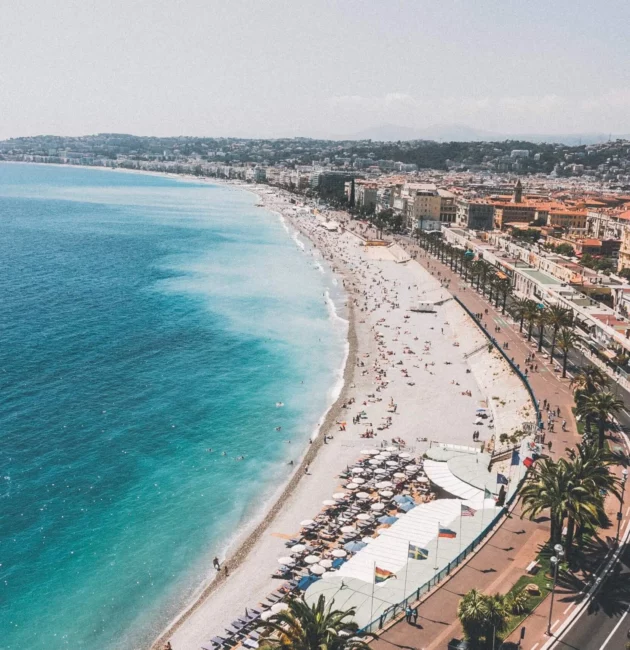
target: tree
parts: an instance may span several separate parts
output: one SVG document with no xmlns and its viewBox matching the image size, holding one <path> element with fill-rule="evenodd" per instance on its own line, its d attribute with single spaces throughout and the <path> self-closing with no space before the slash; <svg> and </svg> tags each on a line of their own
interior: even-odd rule
<svg viewBox="0 0 630 650">
<path fill-rule="evenodd" d="M 497 301 L 496 305 L 498 309 L 499 303 L 499 297 L 501 297 L 502 313 L 504 315 L 506 308 L 507 297 L 510 293 L 512 288 L 512 284 L 509 278 L 500 278 L 497 282 Z"/>
<path fill-rule="evenodd" d="M 538 314 L 536 319 L 539 327 L 539 331 L 538 352 L 542 351 L 544 332 L 545 327 L 548 322 L 548 310 L 545 308 L 538 308 Z"/>
<path fill-rule="evenodd" d="M 530 478 L 521 491 L 521 496 L 523 507 L 521 516 L 533 519 L 546 510 L 550 510 L 550 525 L 551 529 L 550 540 L 551 545 L 559 542 L 561 536 L 564 499 L 567 492 L 567 479 L 566 466 L 549 458 L 544 458 L 537 462 L 530 474 Z"/>
<path fill-rule="evenodd" d="M 472 589 L 461 598 L 458 605 L 457 614 L 464 631 L 465 636 L 474 647 L 479 647 L 481 638 L 485 640 L 484 647 L 489 647 L 497 634 L 504 632 L 507 628 L 507 621 L 510 614 L 508 602 L 504 596 L 497 594 L 492 596 L 483 594 L 476 589 Z"/>
<path fill-rule="evenodd" d="M 562 378 L 566 378 L 566 373 L 568 357 L 569 352 L 575 347 L 575 344 L 579 338 L 577 334 L 571 329 L 566 327 L 563 327 L 558 334 L 557 343 L 558 348 L 562 351 Z"/>
<path fill-rule="evenodd" d="M 577 412 L 584 417 L 590 422 L 596 421 L 598 429 L 598 445 L 600 449 L 604 446 L 606 429 L 610 423 L 610 420 L 613 416 L 624 408 L 624 402 L 611 393 L 607 392 L 599 392 L 585 396 L 583 400 L 577 407 Z"/>
<path fill-rule="evenodd" d="M 601 369 L 591 364 L 580 368 L 571 381 L 571 385 L 574 390 L 576 402 L 580 402 L 585 395 L 589 395 L 608 387 L 610 381 L 608 375 Z"/>
<path fill-rule="evenodd" d="M 382 239 L 384 229 L 391 226 L 391 224 L 393 217 L 393 209 L 387 209 L 377 213 L 370 218 L 370 221 L 377 230 L 379 239 Z"/>
<path fill-rule="evenodd" d="M 288 609 L 272 616 L 266 624 L 268 628 L 261 641 L 261 647 L 279 650 L 369 650 L 369 646 L 357 636 L 359 626 L 352 620 L 356 612 L 354 608 L 345 611 L 332 609 L 333 603 L 326 605 L 325 597 L 321 594 L 316 604 L 310 606 L 301 598 L 288 601 Z"/>
<path fill-rule="evenodd" d="M 524 321 L 528 311 L 530 300 L 526 298 L 522 298 L 516 297 L 513 301 L 510 310 L 514 318 L 519 321 L 519 332 L 522 333 Z"/>
<path fill-rule="evenodd" d="M 552 305 L 546 310 L 547 314 L 547 324 L 552 327 L 552 340 L 551 344 L 550 357 L 553 363 L 557 335 L 560 328 L 570 326 L 572 322 L 573 316 L 571 311 L 558 305 Z"/>
<path fill-rule="evenodd" d="M 527 340 L 531 342 L 532 333 L 534 324 L 538 318 L 539 308 L 537 304 L 533 300 L 529 299 L 528 300 L 525 316 L 525 319 L 528 323 L 528 333 Z"/>
<path fill-rule="evenodd" d="M 609 492 L 621 499 L 619 488 L 619 479 L 609 469 L 616 463 L 607 450 L 601 449 L 594 445 L 582 442 L 574 449 L 570 449 L 567 453 L 571 484 L 586 489 L 587 496 L 583 499 L 577 498 L 578 502 L 567 508 L 568 521 L 565 548 L 568 558 L 571 553 L 576 524 L 580 530 L 585 525 L 595 524 L 605 516 L 604 503 L 604 493 Z"/>
</svg>

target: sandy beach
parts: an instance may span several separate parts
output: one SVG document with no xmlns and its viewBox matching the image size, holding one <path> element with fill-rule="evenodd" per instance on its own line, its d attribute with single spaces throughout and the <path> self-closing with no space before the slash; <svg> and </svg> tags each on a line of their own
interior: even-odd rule
<svg viewBox="0 0 630 650">
<path fill-rule="evenodd" d="M 238 540 L 230 557 L 220 559 L 228 564 L 229 574 L 199 576 L 204 586 L 193 603 L 158 638 L 152 647 L 159 648 L 169 639 L 174 650 L 199 650 L 201 644 L 222 631 L 224 627 L 279 586 L 271 576 L 278 567 L 277 558 L 286 554 L 285 542 L 300 531 L 299 521 L 314 517 L 340 485 L 339 474 L 359 458 L 361 449 L 397 439 L 405 441 L 407 450 L 419 455 L 434 441 L 472 446 L 515 430 L 528 417 L 529 401 L 523 387 L 498 355 L 490 352 L 482 334 L 436 278 L 396 249 L 364 246 L 360 237 L 349 232 L 328 232 L 310 211 L 297 209 L 281 191 L 245 186 L 256 192 L 265 208 L 284 216 L 288 223 L 310 239 L 316 248 L 307 247 L 304 254 L 312 256 L 314 265 L 325 259 L 347 291 L 349 320 L 349 352 L 344 376 L 345 386 L 286 486 L 279 493 L 268 513 Z M 494 430 L 473 425 L 475 410 L 482 405 L 492 410 Z M 408 311 L 420 301 L 442 302 L 433 314 Z M 352 424 L 353 415 L 365 409 L 368 423 Z M 472 432 L 481 429 L 480 442 L 472 443 Z M 398 405 L 394 415 L 387 410 L 391 399 Z M 368 430 L 375 431 L 372 441 L 360 437 Z M 357 402 L 344 409 L 352 397 Z M 348 422 L 343 432 L 340 421 Z"/>
</svg>

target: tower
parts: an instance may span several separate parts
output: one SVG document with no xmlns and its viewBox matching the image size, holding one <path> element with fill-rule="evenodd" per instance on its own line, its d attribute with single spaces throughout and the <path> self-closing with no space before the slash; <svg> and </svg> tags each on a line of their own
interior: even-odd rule
<svg viewBox="0 0 630 650">
<path fill-rule="evenodd" d="M 515 184 L 512 200 L 512 203 L 521 203 L 522 201 L 522 185 L 520 180 L 519 178 Z"/>
</svg>

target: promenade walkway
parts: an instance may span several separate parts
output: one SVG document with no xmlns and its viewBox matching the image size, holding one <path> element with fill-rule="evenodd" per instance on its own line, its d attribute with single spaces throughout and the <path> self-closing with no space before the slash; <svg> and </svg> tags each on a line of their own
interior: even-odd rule
<svg viewBox="0 0 630 650">
<path fill-rule="evenodd" d="M 534 521 L 520 518 L 520 504 L 517 503 L 512 515 L 506 518 L 496 531 L 467 564 L 462 567 L 425 599 L 418 608 L 418 619 L 415 625 L 402 620 L 389 627 L 372 645 L 378 650 L 395 647 L 429 650 L 447 647 L 450 639 L 462 637 L 462 631 L 457 619 L 457 606 L 461 597 L 473 587 L 487 593 L 506 593 L 524 572 L 527 566 L 548 539 L 549 525 L 547 516 Z M 526 356 L 536 350 L 536 341 L 528 342 L 509 318 L 491 305 L 446 265 L 427 255 L 426 251 L 413 244 L 407 243 L 403 246 L 425 268 L 448 283 L 448 290 L 454 295 L 473 313 L 482 313 L 484 325 L 501 345 L 508 343 L 508 354 L 524 369 Z M 562 379 L 557 369 L 537 354 L 538 372 L 530 374 L 529 381 L 540 404 L 546 399 L 553 410 L 560 409 L 560 420 L 567 419 L 567 430 L 563 432 L 557 423 L 555 433 L 547 432 L 546 441 L 552 443 L 549 455 L 558 457 L 581 440 L 572 412 L 574 401 L 569 379 Z M 545 644 L 550 601 L 548 597 L 526 621 L 527 635 L 521 646 L 522 650 L 535 650 Z M 577 583 L 568 588 L 560 586 L 557 591 L 552 630 L 560 625 L 561 620 L 569 613 L 581 584 Z M 603 546 L 609 540 L 610 534 L 604 534 Z M 609 509 L 612 514 L 616 504 L 609 502 Z"/>
</svg>

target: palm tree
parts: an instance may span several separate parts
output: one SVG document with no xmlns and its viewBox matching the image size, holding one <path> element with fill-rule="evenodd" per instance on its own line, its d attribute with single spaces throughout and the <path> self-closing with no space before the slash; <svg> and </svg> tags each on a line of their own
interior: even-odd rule
<svg viewBox="0 0 630 650">
<path fill-rule="evenodd" d="M 354 608 L 345 611 L 332 609 L 333 602 L 327 606 L 323 595 L 320 595 L 317 604 L 310 606 L 302 598 L 289 600 L 288 609 L 272 616 L 266 624 L 268 629 L 263 636 L 261 646 L 276 650 L 369 650 L 369 646 L 357 636 L 358 626 L 352 619 L 356 613 Z"/>
<path fill-rule="evenodd" d="M 536 302 L 528 298 L 528 300 L 526 308 L 525 319 L 528 323 L 528 333 L 527 340 L 531 342 L 532 333 L 534 324 L 538 317 L 539 308 Z"/>
<path fill-rule="evenodd" d="M 539 327 L 539 331 L 538 352 L 541 352 L 543 344 L 544 332 L 545 327 L 548 322 L 548 312 L 547 308 L 539 307 L 538 312 L 537 319 L 536 319 Z"/>
<path fill-rule="evenodd" d="M 580 368 L 571 381 L 571 386 L 573 387 L 576 401 L 576 403 L 581 401 L 584 397 L 607 388 L 610 381 L 608 376 L 601 368 L 590 364 Z"/>
<path fill-rule="evenodd" d="M 562 378 L 566 378 L 566 372 L 568 356 L 569 353 L 574 347 L 579 338 L 575 331 L 564 326 L 559 332 L 557 340 L 557 345 L 562 353 Z"/>
<path fill-rule="evenodd" d="M 465 636 L 474 647 L 478 647 L 481 638 L 485 638 L 486 646 L 490 644 L 496 635 L 505 631 L 510 613 L 506 597 L 497 594 L 493 596 L 484 594 L 473 588 L 461 598 L 458 605 L 457 614 L 464 631 Z"/>
<path fill-rule="evenodd" d="M 519 332 L 522 333 L 524 321 L 526 317 L 528 310 L 529 303 L 532 301 L 528 300 L 530 299 L 517 297 L 513 299 L 512 304 L 510 310 L 514 318 L 519 321 Z"/>
<path fill-rule="evenodd" d="M 550 354 L 551 361 L 553 362 L 557 335 L 560 328 L 571 326 L 573 315 L 570 310 L 558 305 L 551 305 L 547 310 L 547 324 L 552 327 L 552 338 Z"/>
<path fill-rule="evenodd" d="M 561 536 L 564 500 L 567 489 L 568 478 L 565 464 L 556 463 L 551 458 L 544 458 L 538 461 L 531 473 L 529 480 L 522 489 L 521 494 L 523 507 L 521 516 L 533 519 L 546 510 L 550 510 L 551 540 L 551 546 L 559 542 Z"/>
<path fill-rule="evenodd" d="M 606 429 L 610 422 L 610 418 L 620 411 L 624 408 L 624 402 L 611 393 L 607 391 L 605 392 L 597 392 L 593 394 L 586 395 L 577 408 L 577 413 L 586 418 L 587 422 L 596 421 L 598 426 L 598 445 L 600 449 L 604 446 Z"/>
<path fill-rule="evenodd" d="M 567 450 L 568 464 L 572 483 L 586 489 L 588 496 L 585 500 L 591 504 L 578 513 L 567 510 L 568 519 L 566 543 L 566 551 L 569 556 L 574 536 L 576 523 L 581 529 L 585 524 L 591 524 L 597 522 L 605 515 L 604 504 L 604 494 L 609 492 L 621 499 L 619 488 L 620 481 L 617 476 L 610 471 L 610 467 L 617 463 L 609 452 L 594 445 L 582 442 L 573 449 Z M 591 517 L 587 516 L 585 521 L 582 515 L 588 514 L 591 506 L 596 506 L 590 513 Z"/>
<path fill-rule="evenodd" d="M 512 288 L 512 284 L 509 278 L 501 278 L 497 283 L 497 309 L 499 304 L 499 296 L 501 296 L 502 314 L 505 314 L 506 307 L 507 297 L 510 293 Z"/>
</svg>

